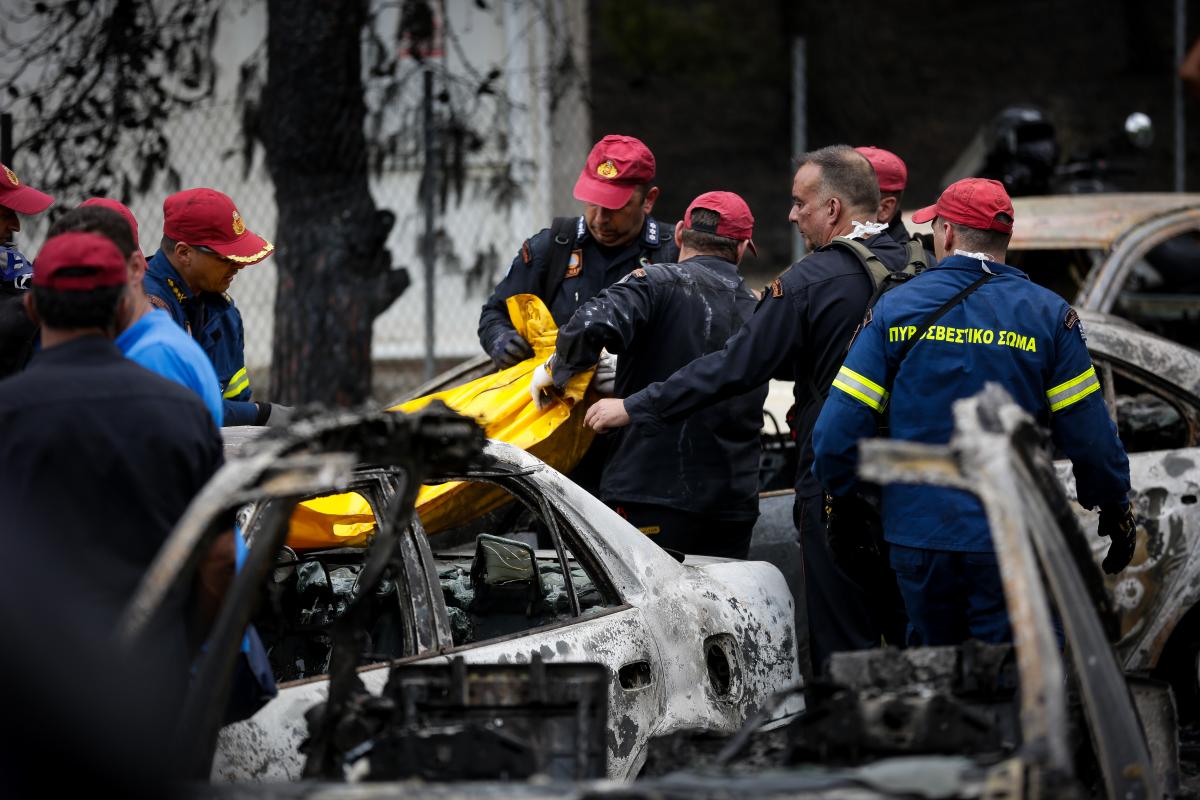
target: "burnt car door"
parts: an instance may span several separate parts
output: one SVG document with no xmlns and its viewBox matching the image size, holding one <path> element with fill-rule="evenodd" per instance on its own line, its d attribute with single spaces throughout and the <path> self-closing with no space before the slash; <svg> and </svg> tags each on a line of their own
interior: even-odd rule
<svg viewBox="0 0 1200 800">
<path fill-rule="evenodd" d="M 461 478 L 490 483 L 505 491 L 512 499 L 497 512 L 462 527 L 444 530 L 429 539 L 431 570 L 442 590 L 434 598 L 435 613 L 444 616 L 448 634 L 438 652 L 462 657 L 467 663 L 526 664 L 536 655 L 544 661 L 599 662 L 609 672 L 609 744 L 610 774 L 626 774 L 642 755 L 641 747 L 664 712 L 662 665 L 659 650 L 640 609 L 624 601 L 602 559 L 593 552 L 572 521 L 554 507 L 541 488 L 537 474 L 548 468 L 502 469 L 497 461 L 491 471 L 476 471 Z"/>
</svg>

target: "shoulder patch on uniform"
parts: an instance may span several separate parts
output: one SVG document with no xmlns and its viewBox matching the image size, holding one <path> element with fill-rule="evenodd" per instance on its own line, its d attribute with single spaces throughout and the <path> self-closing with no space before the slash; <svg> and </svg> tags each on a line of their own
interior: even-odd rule
<svg viewBox="0 0 1200 800">
<path fill-rule="evenodd" d="M 157 295 L 152 294 L 148 294 L 147 297 L 150 303 L 157 308 L 168 311 L 170 310 L 167 302 Z"/>
<path fill-rule="evenodd" d="M 639 267 L 631 271 L 630 275 L 635 278 L 645 278 L 647 274 L 645 269 L 643 267 Z"/>
<path fill-rule="evenodd" d="M 770 285 L 770 292 L 772 297 L 782 297 L 784 294 L 783 284 L 781 278 L 776 278 Z"/>
<path fill-rule="evenodd" d="M 532 257 L 530 244 L 529 240 L 525 240 L 522 245 L 520 253 L 523 262 L 527 265 L 531 263 Z"/>
<path fill-rule="evenodd" d="M 1064 325 L 1068 330 L 1077 329 L 1080 337 L 1083 343 L 1087 344 L 1087 337 L 1084 329 L 1084 325 L 1078 314 L 1074 308 L 1069 308 L 1067 313 L 1064 318 Z"/>
</svg>

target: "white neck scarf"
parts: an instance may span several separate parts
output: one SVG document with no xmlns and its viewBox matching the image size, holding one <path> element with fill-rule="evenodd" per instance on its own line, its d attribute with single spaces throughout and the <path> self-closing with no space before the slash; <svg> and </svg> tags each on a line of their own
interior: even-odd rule
<svg viewBox="0 0 1200 800">
<path fill-rule="evenodd" d="M 980 252 L 972 252 L 956 249 L 954 255 L 980 260 L 982 269 L 986 272 L 991 273 L 993 272 L 988 268 L 987 263 L 995 260 L 990 254 Z"/>
<path fill-rule="evenodd" d="M 851 239 L 868 238 L 877 234 L 887 229 L 888 225 L 884 223 L 876 222 L 861 222 L 852 220 L 853 229 L 850 233 L 846 234 L 844 238 Z"/>
</svg>

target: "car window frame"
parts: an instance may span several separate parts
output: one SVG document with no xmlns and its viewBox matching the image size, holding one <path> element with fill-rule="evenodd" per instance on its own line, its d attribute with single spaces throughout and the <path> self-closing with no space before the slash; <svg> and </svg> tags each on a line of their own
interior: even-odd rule
<svg viewBox="0 0 1200 800">
<path fill-rule="evenodd" d="M 1126 282 L 1134 264 L 1156 246 L 1178 235 L 1200 231 L 1200 208 L 1183 208 L 1174 210 L 1134 226 L 1117 238 L 1109 248 L 1102 262 L 1090 271 L 1074 303 L 1080 308 L 1110 313 Z"/>
</svg>

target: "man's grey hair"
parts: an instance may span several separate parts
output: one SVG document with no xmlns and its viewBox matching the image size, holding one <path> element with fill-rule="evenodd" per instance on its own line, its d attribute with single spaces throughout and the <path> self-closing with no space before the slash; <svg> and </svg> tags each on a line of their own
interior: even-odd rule
<svg viewBox="0 0 1200 800">
<path fill-rule="evenodd" d="M 812 163 L 821 169 L 821 191 L 823 198 L 836 197 L 850 210 L 869 214 L 872 221 L 880 203 L 880 193 L 875 172 L 869 161 L 852 147 L 848 145 L 832 145 L 805 153 L 797 159 L 797 168 Z"/>
</svg>

